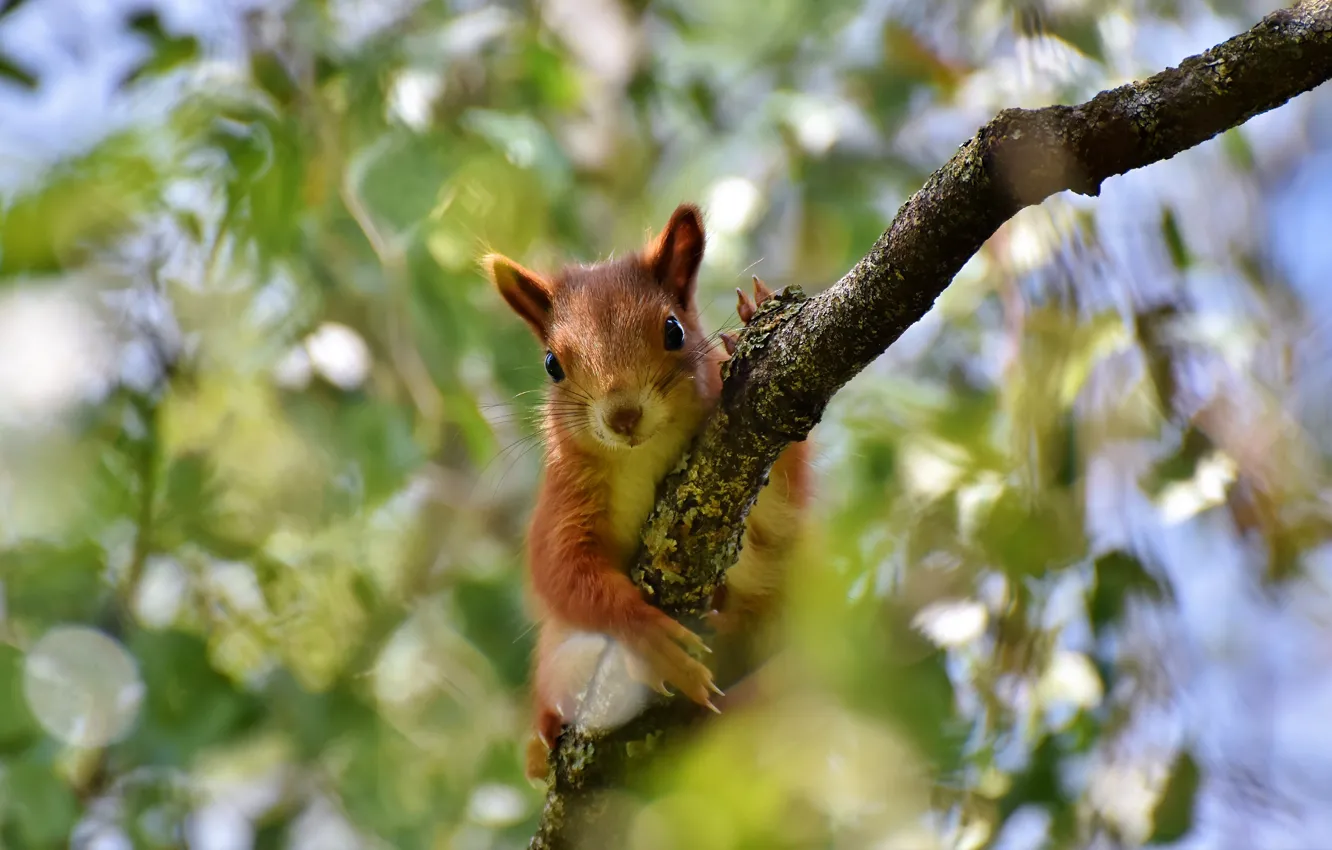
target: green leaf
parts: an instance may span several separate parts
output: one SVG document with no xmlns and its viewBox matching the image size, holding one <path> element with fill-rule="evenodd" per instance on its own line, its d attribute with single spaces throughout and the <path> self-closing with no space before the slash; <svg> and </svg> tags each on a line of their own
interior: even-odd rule
<svg viewBox="0 0 1332 850">
<path fill-rule="evenodd" d="M 200 143 L 224 154 L 231 168 L 225 191 L 227 203 L 223 226 L 259 248 L 264 260 L 292 251 L 299 245 L 304 210 L 301 192 L 307 164 L 303 130 L 296 116 L 276 114 L 258 102 L 235 102 L 210 109 L 201 105 L 206 127 Z"/>
<path fill-rule="evenodd" d="M 1210 438 L 1197 427 L 1191 425 L 1184 431 L 1180 447 L 1173 453 L 1156 464 L 1148 473 L 1142 483 L 1144 490 L 1153 497 L 1159 495 L 1168 485 L 1190 480 L 1195 476 L 1199 462 L 1213 451 L 1214 446 Z"/>
<path fill-rule="evenodd" d="M 471 109 L 461 117 L 463 126 L 490 142 L 494 147 L 503 152 L 508 161 L 517 167 L 534 171 L 540 178 L 545 189 L 549 194 L 554 195 L 568 188 L 572 178 L 571 166 L 562 149 L 549 132 L 540 122 L 530 116 L 506 113 L 493 110 Z"/>
<path fill-rule="evenodd" d="M 719 99 L 715 91 L 705 80 L 696 79 L 687 87 L 688 100 L 703 120 L 713 127 L 719 127 L 720 123 L 718 119 L 719 107 Z"/>
<path fill-rule="evenodd" d="M 251 58 L 251 73 L 258 85 L 278 104 L 285 107 L 290 106 L 299 92 L 298 87 L 280 58 L 269 51 L 256 51 Z"/>
<path fill-rule="evenodd" d="M 1054 486 L 1070 491 L 1077 483 L 1081 468 L 1079 451 L 1077 422 L 1072 410 L 1065 410 L 1060 418 L 1051 436 L 1052 443 L 1050 457 L 1054 469 L 1051 482 Z"/>
<path fill-rule="evenodd" d="M 36 634 L 59 622 L 85 622 L 95 619 L 101 608 L 106 589 L 102 577 L 104 554 L 93 542 L 85 542 L 64 547 L 51 543 L 35 542 L 0 551 L 0 577 L 4 582 L 8 607 L 14 618 Z"/>
<path fill-rule="evenodd" d="M 29 709 L 23 691 L 24 655 L 15 646 L 0 643 L 0 756 L 29 746 L 42 733 Z"/>
<path fill-rule="evenodd" d="M 946 668 L 946 655 L 941 651 L 932 651 L 917 661 L 897 670 L 901 686 L 886 689 L 879 687 L 889 702 L 884 707 L 889 715 L 908 732 L 911 741 L 935 769 L 944 775 L 951 775 L 960 768 L 964 742 L 970 730 L 968 723 L 958 716 L 953 685 Z"/>
<path fill-rule="evenodd" d="M 265 692 L 266 703 L 270 709 L 272 722 L 281 728 L 290 730 L 302 760 L 316 760 L 332 742 L 342 742 L 374 726 L 376 719 L 375 710 L 358 696 L 348 681 L 341 681 L 331 688 L 318 694 L 305 690 L 287 670 L 276 672 Z"/>
<path fill-rule="evenodd" d="M 873 435 L 867 435 L 866 439 L 858 444 L 859 462 L 857 470 L 857 482 L 861 487 L 865 498 L 881 497 L 887 487 L 893 484 L 897 475 L 898 452 L 896 443 L 887 439 L 874 439 Z"/>
<path fill-rule="evenodd" d="M 38 79 L 24 69 L 12 62 L 2 54 L 0 54 L 0 79 L 6 80 L 23 88 L 31 91 L 37 88 Z"/>
<path fill-rule="evenodd" d="M 534 636 L 527 627 L 525 614 L 518 599 L 511 592 L 507 583 L 462 581 L 455 588 L 458 609 L 464 616 L 464 635 L 490 658 L 508 684 L 513 687 L 523 687 L 528 679 L 531 654 Z"/>
<path fill-rule="evenodd" d="M 189 541 L 202 531 L 206 537 L 211 537 L 216 518 L 213 509 L 216 488 L 208 456 L 202 453 L 191 453 L 171 460 L 164 477 L 159 512 L 155 519 L 154 540 L 157 546 L 169 550 Z"/>
<path fill-rule="evenodd" d="M 292 820 L 288 817 L 264 820 L 259 824 L 254 837 L 252 845 L 253 850 L 284 850 L 292 845 L 291 834 Z"/>
<path fill-rule="evenodd" d="M 243 560 L 253 558 L 260 547 L 260 541 L 246 539 L 236 531 L 239 525 L 228 517 L 220 506 L 226 495 L 218 481 L 209 455 L 201 452 L 191 452 L 172 459 L 164 475 L 158 500 L 158 512 L 154 521 L 153 542 L 158 549 L 171 550 L 184 545 L 197 545 L 217 557 L 230 560 Z"/>
<path fill-rule="evenodd" d="M 139 777 L 137 781 L 126 783 L 119 798 L 123 809 L 120 819 L 135 847 L 150 850 L 175 850 L 183 846 L 192 800 L 170 772 L 156 772 L 153 774 Z"/>
<path fill-rule="evenodd" d="M 1220 139 L 1223 149 L 1232 163 L 1243 172 L 1250 173 L 1254 171 L 1256 164 L 1255 154 L 1242 125 L 1227 131 L 1221 135 Z"/>
<path fill-rule="evenodd" d="M 18 759 L 7 762 L 5 771 L 0 776 L 0 833 L 9 845 L 26 850 L 61 850 L 68 846 L 70 833 L 79 814 L 78 802 L 71 788 L 54 772 L 55 747 L 49 744 L 35 746 Z"/>
<path fill-rule="evenodd" d="M 1153 813 L 1154 828 L 1149 839 L 1152 843 L 1170 842 L 1179 840 L 1190 832 L 1193 825 L 1197 794 L 1201 780 L 1200 769 L 1189 751 L 1180 751 L 1171 769 L 1171 776 Z"/>
<path fill-rule="evenodd" d="M 1000 469 L 1007 461 L 992 443 L 993 423 L 998 410 L 999 398 L 995 393 L 987 391 L 976 391 L 968 387 L 957 387 L 949 397 L 946 404 L 929 418 L 925 426 L 940 438 L 963 448 L 980 468 Z"/>
<path fill-rule="evenodd" d="M 1149 574 L 1137 558 L 1121 550 L 1117 550 L 1099 557 L 1094 564 L 1095 584 L 1088 606 L 1088 613 L 1094 629 L 1099 634 L 1107 625 L 1118 622 L 1124 610 L 1127 598 L 1136 593 L 1152 599 L 1159 599 L 1165 594 L 1156 579 Z"/>
<path fill-rule="evenodd" d="M 1090 752 L 1101 742 L 1104 729 L 1103 723 L 1094 712 L 1086 711 L 1079 711 L 1074 719 L 1059 736 L 1063 741 L 1067 750 L 1072 753 L 1085 754 Z"/>
<path fill-rule="evenodd" d="M 918 563 L 937 552 L 955 551 L 957 547 L 959 521 L 957 499 L 935 499 L 913 514 L 905 552 L 907 563 Z"/>
<path fill-rule="evenodd" d="M 1192 259 L 1179 227 L 1174 210 L 1167 206 L 1163 211 L 1160 225 L 1163 237 L 1174 267 L 1180 271 L 1186 271 L 1192 264 Z"/>
<path fill-rule="evenodd" d="M 63 850 L 69 846 L 69 836 L 79 814 L 79 802 L 71 790 L 56 774 L 49 759 L 28 757 L 9 764 L 0 800 L 8 796 L 7 804 L 0 811 L 0 820 L 10 838 L 9 846 L 21 847 L 25 850 Z"/>
<path fill-rule="evenodd" d="M 350 760 L 339 778 L 338 788 L 348 812 L 356 821 L 372 830 L 394 847 L 415 847 L 430 846 L 426 836 L 436 819 L 443 823 L 458 822 L 462 801 L 457 794 L 450 794 L 440 774 L 431 774 L 425 764 L 417 762 L 410 770 L 391 775 L 384 772 L 384 765 L 407 757 L 415 748 L 382 719 L 377 718 L 357 729 L 355 735 L 345 739 L 344 751 Z M 409 790 L 412 796 L 434 800 L 435 804 L 431 810 L 425 812 L 407 800 Z M 403 786 L 408 780 L 413 784 L 410 790 Z"/>
<path fill-rule="evenodd" d="M 536 40 L 526 43 L 523 54 L 524 82 L 533 88 L 533 99 L 545 107 L 559 110 L 575 108 L 578 102 L 580 88 L 577 75 L 563 54 Z"/>
<path fill-rule="evenodd" d="M 1010 576 L 1039 575 L 1056 568 L 1066 566 L 1081 557 L 1086 547 L 1080 508 L 1072 495 L 1053 494 L 1033 503 L 1021 492 L 1010 488 L 1003 493 L 991 509 L 976 537 L 988 555 Z"/>
<path fill-rule="evenodd" d="M 23 7 L 30 1 L 28 0 L 0 0 L 0 20 L 1 20 Z"/>
<path fill-rule="evenodd" d="M 441 190 L 454 168 L 452 149 L 436 136 L 403 130 L 381 136 L 374 145 L 358 153 L 348 167 L 348 181 L 369 212 L 376 227 L 399 235 L 419 227 L 439 202 Z"/>
<path fill-rule="evenodd" d="M 1091 14 L 1073 14 L 1059 17 L 1050 22 L 1048 30 L 1062 39 L 1088 57 L 1098 62 L 1104 62 L 1106 58 L 1100 28 L 1101 19 L 1099 15 Z"/>
<path fill-rule="evenodd" d="M 146 77 L 164 73 L 197 58 L 200 52 L 198 40 L 192 36 L 172 36 L 165 31 L 156 12 L 146 11 L 134 15 L 129 22 L 130 29 L 145 37 L 149 41 L 152 51 L 152 57 L 129 76 L 126 82 L 132 82 Z"/>
<path fill-rule="evenodd" d="M 149 198 L 155 198 L 162 177 L 156 164 L 143 153 L 139 139 L 129 134 L 110 137 L 87 156 L 57 165 L 36 190 L 10 199 L 0 209 L 0 274 L 58 272 L 67 264 L 75 264 L 90 247 L 125 230 Z"/>
<path fill-rule="evenodd" d="M 128 644 L 138 662 L 147 690 L 139 724 L 123 747 L 139 761 L 164 766 L 187 768 L 198 754 L 209 747 L 222 745 L 234 735 L 252 726 L 263 715 L 263 707 L 254 696 L 243 692 L 211 665 L 205 644 L 196 637 L 179 631 L 136 631 Z"/>
<path fill-rule="evenodd" d="M 1031 755 L 1025 769 L 1014 777 L 1010 790 L 997 802 L 1002 821 L 1024 806 L 1034 805 L 1045 809 L 1052 817 L 1050 832 L 1056 842 L 1067 840 L 1073 834 L 1075 827 L 1073 807 L 1061 784 L 1059 773 L 1064 754 L 1058 738 L 1046 735 Z"/>
<path fill-rule="evenodd" d="M 1045 806 L 1058 806 L 1064 804 L 1065 796 L 1058 778 L 1058 768 L 1062 755 L 1054 736 L 1045 736 L 1030 757 L 1025 769 L 1015 776 L 1009 790 L 999 802 L 999 811 L 1004 819 L 1023 806 L 1034 804 Z"/>
<path fill-rule="evenodd" d="M 911 626 L 910 612 L 903 606 L 880 607 L 876 599 L 867 604 L 850 613 L 837 625 L 843 632 L 831 638 L 821 650 L 844 656 L 833 661 L 828 669 L 835 669 L 848 706 L 872 715 L 883 717 L 902 733 L 937 773 L 951 777 L 962 767 L 963 749 L 971 724 L 959 716 L 953 683 L 948 674 L 947 655 Z M 854 660 L 844 660 L 849 650 Z"/>
<path fill-rule="evenodd" d="M 331 516 L 347 515 L 367 504 L 376 504 L 399 490 L 408 474 L 420 467 L 424 457 L 412 429 L 412 409 L 403 404 L 389 404 L 360 396 L 329 392 L 310 392 L 287 400 L 286 410 L 292 421 L 307 437 L 328 447 L 333 453 L 338 469 L 355 469 L 359 484 L 353 491 L 329 492 L 326 501 Z"/>
</svg>

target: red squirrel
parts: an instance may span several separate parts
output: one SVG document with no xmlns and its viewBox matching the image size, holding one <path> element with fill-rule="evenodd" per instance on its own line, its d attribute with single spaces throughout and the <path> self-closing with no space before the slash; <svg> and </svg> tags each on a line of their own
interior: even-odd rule
<svg viewBox="0 0 1332 850">
<path fill-rule="evenodd" d="M 665 693 L 667 684 L 714 711 L 711 695 L 720 695 L 710 668 L 689 652 L 708 650 L 700 637 L 648 602 L 626 574 L 660 486 L 715 406 L 722 386 L 721 367 L 734 348 L 735 338 L 722 334 L 720 347 L 702 328 L 694 293 L 706 238 L 699 209 L 681 204 L 660 234 L 639 252 L 597 264 L 568 266 L 549 277 L 493 253 L 482 264 L 505 301 L 530 327 L 545 348 L 544 365 L 550 381 L 543 417 L 545 468 L 526 543 L 529 580 L 538 608 L 539 630 L 532 678 L 537 722 L 527 755 L 527 775 L 536 781 L 547 776 L 549 751 L 572 715 L 590 674 L 575 650 L 581 639 L 600 634 L 626 651 L 629 672 L 643 684 Z M 752 630 L 771 618 L 809 493 L 808 451 L 804 443 L 793 443 L 782 453 L 747 520 L 746 536 L 737 565 L 730 569 L 712 623 L 720 636 Z M 755 277 L 755 301 L 738 289 L 740 319 L 747 324 L 770 291 Z"/>
</svg>

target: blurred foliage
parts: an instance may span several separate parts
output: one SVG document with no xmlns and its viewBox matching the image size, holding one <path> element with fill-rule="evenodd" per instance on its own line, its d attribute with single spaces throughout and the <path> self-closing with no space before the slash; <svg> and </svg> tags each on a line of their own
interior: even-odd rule
<svg viewBox="0 0 1332 850">
<path fill-rule="evenodd" d="M 521 543 L 541 458 L 533 424 L 543 380 L 538 349 L 477 272 L 476 257 L 495 248 L 540 268 L 632 248 L 682 200 L 703 202 L 712 236 L 700 290 L 711 326 L 735 325 L 727 293 L 750 273 L 815 290 L 840 276 L 883 230 L 896 206 L 984 120 L 1001 107 L 1072 101 L 1157 68 L 1137 38 L 1174 58 L 1248 25 L 1257 12 L 1235 3 L 829 2 L 550 0 L 540 4 L 300 1 L 225 5 L 234 29 L 205 26 L 172 4 L 64 4 L 100 45 L 131 45 L 105 94 L 126 116 L 85 146 L 48 153 L 31 130 L 0 204 L 0 847 L 504 848 L 526 846 L 542 799 L 520 776 L 531 630 L 522 595 Z M 1257 580 L 1289 583 L 1327 623 L 1326 591 L 1304 572 L 1329 528 L 1317 329 L 1249 219 L 1327 136 L 1243 128 L 1152 173 L 1091 203 L 1061 196 L 1010 221 L 963 272 L 932 314 L 838 397 L 818 431 L 820 530 L 792 598 L 791 646 L 771 702 L 721 721 L 623 804 L 636 847 L 1098 847 L 1182 839 L 1200 822 L 1200 794 L 1225 794 L 1225 747 L 1199 748 L 1191 735 L 1139 747 L 1139 718 L 1178 711 L 1206 641 L 1168 637 L 1199 626 L 1176 601 L 1232 553 Z M 48 95 L 66 66 L 42 67 L 19 41 L 52 6 L 9 2 L 0 13 L 0 82 L 7 99 Z M 1294 104 L 1287 125 L 1332 115 L 1327 97 Z M 1184 549 L 1161 542 L 1181 527 L 1201 535 Z M 139 678 L 113 676 L 126 656 Z"/>
</svg>

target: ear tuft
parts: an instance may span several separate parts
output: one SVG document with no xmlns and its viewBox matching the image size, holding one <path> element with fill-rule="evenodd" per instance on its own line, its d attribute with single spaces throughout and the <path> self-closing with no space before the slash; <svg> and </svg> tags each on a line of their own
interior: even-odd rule
<svg viewBox="0 0 1332 850">
<path fill-rule="evenodd" d="M 544 342 L 548 335 L 552 299 L 554 288 L 550 281 L 536 273 L 499 254 L 489 254 L 482 258 L 481 264 L 486 273 L 510 307 L 529 324 L 538 338 Z"/>
<path fill-rule="evenodd" d="M 682 204 L 675 210 L 667 224 L 655 241 L 645 250 L 644 259 L 659 283 L 667 289 L 681 307 L 688 307 L 692 303 L 698 272 L 705 250 L 705 234 L 700 211 L 693 204 Z"/>
</svg>

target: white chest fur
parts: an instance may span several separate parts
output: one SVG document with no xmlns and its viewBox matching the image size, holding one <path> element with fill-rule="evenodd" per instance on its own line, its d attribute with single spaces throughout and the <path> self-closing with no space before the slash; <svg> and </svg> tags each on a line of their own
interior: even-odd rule
<svg viewBox="0 0 1332 850">
<path fill-rule="evenodd" d="M 644 522 L 654 506 L 660 483 L 675 465 L 686 446 L 686 439 L 671 440 L 662 438 L 652 441 L 635 449 L 620 453 L 608 467 L 605 481 L 607 506 L 613 541 L 621 558 L 626 561 L 637 551 Z"/>
</svg>

